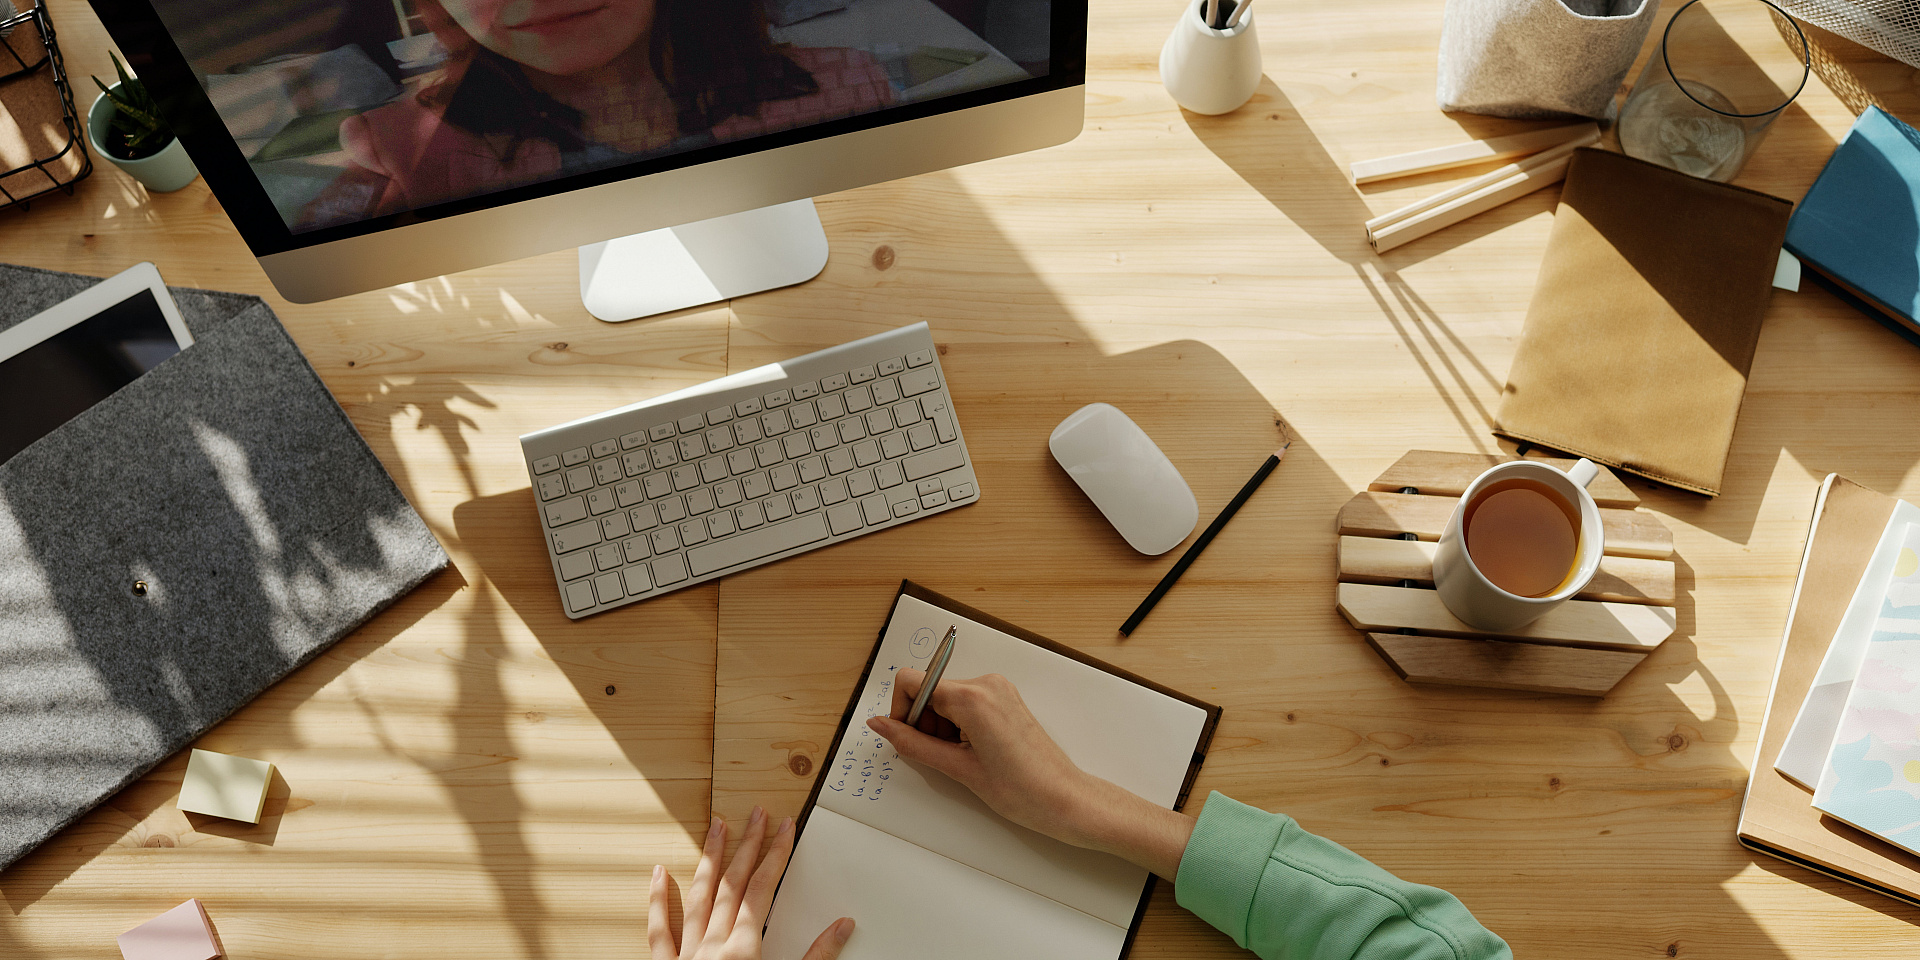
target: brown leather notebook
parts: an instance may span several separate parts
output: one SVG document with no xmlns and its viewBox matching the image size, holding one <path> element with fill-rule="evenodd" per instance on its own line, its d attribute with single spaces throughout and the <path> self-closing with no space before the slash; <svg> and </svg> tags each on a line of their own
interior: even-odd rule
<svg viewBox="0 0 1920 960">
<path fill-rule="evenodd" d="M 1740 842 L 1746 847 L 1920 906 L 1920 858 L 1825 815 L 1811 806 L 1812 793 L 1774 769 L 1774 763 L 1897 501 L 1833 474 L 1822 486 L 1808 540 L 1737 831 Z"/>
<path fill-rule="evenodd" d="M 1714 496 L 1720 492 L 1723 471 L 1792 204 L 1748 189 L 1700 179 L 1606 150 L 1583 148 L 1573 155 L 1525 326 L 1493 428 L 1496 434 L 1578 455 L 1693 492 Z"/>
</svg>

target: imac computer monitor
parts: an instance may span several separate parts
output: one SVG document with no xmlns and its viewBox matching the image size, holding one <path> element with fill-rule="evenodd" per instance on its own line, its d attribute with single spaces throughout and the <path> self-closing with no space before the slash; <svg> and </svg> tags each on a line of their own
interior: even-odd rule
<svg viewBox="0 0 1920 960">
<path fill-rule="evenodd" d="M 276 288 L 293 302 L 312 302 L 578 245 L 584 301 L 602 320 L 628 319 L 806 280 L 824 267 L 827 245 L 810 197 L 1072 140 L 1082 127 L 1087 0 L 90 0 Z"/>
</svg>

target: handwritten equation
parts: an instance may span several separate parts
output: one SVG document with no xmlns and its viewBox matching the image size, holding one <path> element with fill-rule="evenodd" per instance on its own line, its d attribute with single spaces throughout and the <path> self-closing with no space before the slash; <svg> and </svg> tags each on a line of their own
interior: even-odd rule
<svg viewBox="0 0 1920 960">
<path fill-rule="evenodd" d="M 897 751 L 865 724 L 866 718 L 889 715 L 899 664 L 890 664 L 869 685 L 869 690 L 842 742 L 843 746 L 826 788 L 853 798 L 879 801 L 900 761 Z M 921 661 L 930 656 L 935 645 L 932 628 L 920 628 L 907 643 L 907 653 L 914 661 Z"/>
</svg>

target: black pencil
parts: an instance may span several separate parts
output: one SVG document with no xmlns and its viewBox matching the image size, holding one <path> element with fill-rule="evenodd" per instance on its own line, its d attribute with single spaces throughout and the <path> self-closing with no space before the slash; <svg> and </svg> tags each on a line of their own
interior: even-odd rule
<svg viewBox="0 0 1920 960">
<path fill-rule="evenodd" d="M 1159 582 L 1119 629 L 1121 636 L 1129 636 L 1177 581 L 1200 554 L 1278 465 L 1290 445 L 1290 440 L 1268 457 L 1208 527 Z"/>
</svg>

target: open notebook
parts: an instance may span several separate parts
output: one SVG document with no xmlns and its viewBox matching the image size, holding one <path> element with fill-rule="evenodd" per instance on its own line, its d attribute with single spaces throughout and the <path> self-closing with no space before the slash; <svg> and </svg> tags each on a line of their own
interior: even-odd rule
<svg viewBox="0 0 1920 960">
<path fill-rule="evenodd" d="M 903 666 L 923 669 L 950 625 L 959 631 L 946 677 L 963 678 L 998 672 L 1013 682 L 1039 721 L 1077 765 L 1166 807 L 1179 808 L 1203 757 L 1222 710 L 1111 667 L 910 583 L 905 583 L 838 732 L 833 762 L 824 766 L 803 816 L 797 846 L 769 916 L 763 953 L 770 960 L 798 960 L 815 937 L 839 916 L 853 916 L 858 926 L 841 960 L 913 957 L 922 960 L 1031 957 L 1052 960 L 1113 960 L 1124 954 L 1152 888 L 1149 873 L 1119 859 L 1063 844 L 1003 820 L 962 786 L 934 771 L 907 763 L 865 726 L 866 718 L 889 711 L 895 674 Z"/>
</svg>

